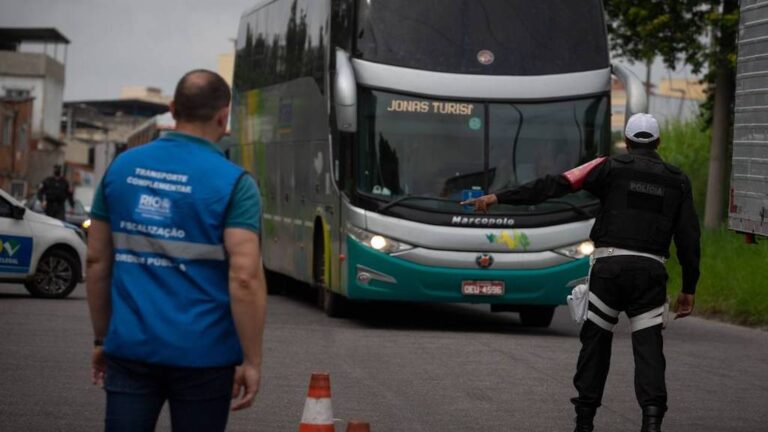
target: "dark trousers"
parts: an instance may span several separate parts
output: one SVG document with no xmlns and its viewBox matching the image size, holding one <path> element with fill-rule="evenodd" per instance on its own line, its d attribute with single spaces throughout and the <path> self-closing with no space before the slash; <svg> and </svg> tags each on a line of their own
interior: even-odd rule
<svg viewBox="0 0 768 432">
<path fill-rule="evenodd" d="M 571 401 L 578 406 L 595 408 L 600 406 L 609 369 L 613 334 L 611 327 L 618 322 L 618 312 L 625 311 L 633 326 L 632 339 L 635 367 L 635 393 L 641 407 L 656 406 L 666 410 L 667 395 L 665 383 L 665 359 L 663 351 L 662 325 L 659 311 L 666 301 L 666 270 L 662 264 L 650 258 L 627 256 L 599 258 L 593 267 L 590 285 L 590 319 L 584 323 L 580 335 L 582 346 L 579 357 L 574 382 L 579 396 Z"/>
<path fill-rule="evenodd" d="M 46 215 L 60 220 L 65 222 L 66 210 L 65 201 L 47 201 L 46 204 L 45 213 Z"/>
<path fill-rule="evenodd" d="M 180 368 L 154 365 L 111 357 L 108 357 L 105 386 L 107 400 L 105 432 L 135 432 L 154 431 L 160 413 L 166 399 L 169 404 L 173 432 L 216 432 L 225 430 L 228 418 L 234 375 L 234 367 L 210 368 Z"/>
</svg>

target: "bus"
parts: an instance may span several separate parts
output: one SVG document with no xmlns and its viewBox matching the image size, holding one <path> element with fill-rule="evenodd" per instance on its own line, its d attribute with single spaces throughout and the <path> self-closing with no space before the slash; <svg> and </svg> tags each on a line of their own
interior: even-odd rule
<svg viewBox="0 0 768 432">
<path fill-rule="evenodd" d="M 612 70 L 628 89 L 627 114 L 646 110 L 645 89 L 628 69 L 611 66 L 601 0 L 266 0 L 242 14 L 236 44 L 230 158 L 254 174 L 263 195 L 263 251 L 265 268 L 317 287 L 319 303 L 329 316 L 343 315 L 357 301 L 442 302 L 488 304 L 492 311 L 519 312 L 523 325 L 547 327 L 557 306 L 563 305 L 570 290 L 586 278 L 592 246 L 587 240 L 599 202 L 585 191 L 533 206 L 496 205 L 488 214 L 476 214 L 458 203 L 463 199 L 516 186 L 547 174 L 558 174 L 611 151 L 610 90 Z"/>
</svg>

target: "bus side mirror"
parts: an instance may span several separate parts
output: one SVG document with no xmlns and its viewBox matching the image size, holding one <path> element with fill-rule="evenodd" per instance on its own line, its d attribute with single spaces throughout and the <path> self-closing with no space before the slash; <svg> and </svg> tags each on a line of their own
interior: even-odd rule
<svg viewBox="0 0 768 432">
<path fill-rule="evenodd" d="M 640 113 L 648 113 L 648 100 L 645 86 L 639 78 L 629 69 L 621 65 L 612 64 L 612 72 L 623 84 L 626 90 L 625 124 L 633 114 Z"/>
<path fill-rule="evenodd" d="M 338 130 L 340 131 L 353 133 L 357 131 L 357 85 L 353 67 L 348 54 L 342 49 L 336 48 L 336 69 L 334 91 L 334 101 L 337 126 Z"/>
<path fill-rule="evenodd" d="M 18 206 L 12 206 L 11 212 L 11 216 L 13 219 L 22 220 L 26 212 L 26 208 Z"/>
</svg>

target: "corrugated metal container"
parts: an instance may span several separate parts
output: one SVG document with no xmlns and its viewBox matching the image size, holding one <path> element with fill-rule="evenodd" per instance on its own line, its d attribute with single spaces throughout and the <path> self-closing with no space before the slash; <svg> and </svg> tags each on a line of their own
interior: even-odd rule
<svg viewBox="0 0 768 432">
<path fill-rule="evenodd" d="M 735 115 L 731 191 L 729 215 L 729 226 L 732 230 L 768 236 L 768 0 L 741 0 L 741 9 L 736 86 Z"/>
</svg>

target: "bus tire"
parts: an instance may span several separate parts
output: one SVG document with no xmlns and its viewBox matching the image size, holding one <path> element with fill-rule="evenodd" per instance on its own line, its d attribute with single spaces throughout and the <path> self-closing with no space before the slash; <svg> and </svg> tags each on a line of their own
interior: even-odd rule
<svg viewBox="0 0 768 432">
<path fill-rule="evenodd" d="M 552 321 L 556 307 L 554 306 L 540 306 L 536 307 L 529 307 L 519 312 L 521 322 L 524 327 L 535 327 L 544 328 L 549 327 Z"/>
<path fill-rule="evenodd" d="M 287 293 L 286 286 L 287 282 L 280 274 L 270 270 L 264 267 L 265 279 L 267 286 L 267 291 L 268 295 L 283 295 Z"/>
<path fill-rule="evenodd" d="M 339 294 L 334 292 L 327 288 L 324 288 L 321 295 L 322 297 L 322 308 L 327 316 L 333 318 L 343 318 L 348 316 L 349 308 L 349 302 L 346 298 Z"/>
<path fill-rule="evenodd" d="M 327 284 L 325 267 L 326 263 L 324 238 L 321 224 L 317 223 L 315 229 L 313 248 L 313 285 L 317 291 L 317 304 L 325 313 L 328 317 L 339 318 L 346 316 L 348 311 L 348 303 L 347 299 L 329 289 Z"/>
</svg>

